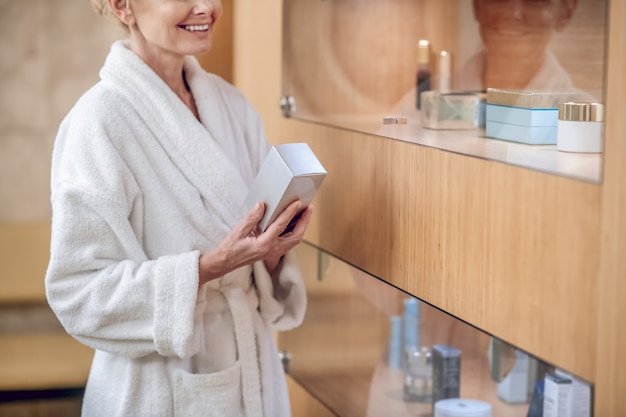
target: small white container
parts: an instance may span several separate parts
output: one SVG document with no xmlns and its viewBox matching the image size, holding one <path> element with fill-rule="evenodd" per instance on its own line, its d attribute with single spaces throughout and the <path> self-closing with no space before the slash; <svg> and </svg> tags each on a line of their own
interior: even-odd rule
<svg viewBox="0 0 626 417">
<path fill-rule="evenodd" d="M 470 399 L 445 399 L 436 402 L 434 408 L 434 417 L 492 417 L 492 408 L 490 404 L 482 401 Z"/>
<path fill-rule="evenodd" d="M 559 103 L 557 137 L 557 150 L 567 152 L 594 153 L 603 153 L 604 108 L 603 104 L 594 102 L 563 102 Z"/>
</svg>

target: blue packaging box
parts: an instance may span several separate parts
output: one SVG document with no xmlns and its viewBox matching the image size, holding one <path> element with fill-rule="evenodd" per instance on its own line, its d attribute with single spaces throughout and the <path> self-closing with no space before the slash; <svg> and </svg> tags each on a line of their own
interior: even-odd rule
<svg viewBox="0 0 626 417">
<path fill-rule="evenodd" d="M 558 102 L 580 98 L 580 93 L 532 92 L 511 90 L 487 89 L 486 119 L 486 137 L 505 140 L 534 145 L 555 145 L 557 141 L 558 109 Z"/>
<path fill-rule="evenodd" d="M 488 120 L 486 124 L 486 135 L 487 137 L 511 141 L 535 145 L 544 144 L 556 144 L 557 132 L 557 126 L 524 126 L 505 123 L 501 123 Z"/>
<path fill-rule="evenodd" d="M 558 109 L 531 109 L 487 104 L 486 109 L 486 136 L 493 138 L 518 142 L 529 144 L 556 144 L 557 138 Z"/>
<path fill-rule="evenodd" d="M 558 126 L 558 108 L 550 109 L 530 109 L 513 107 L 490 104 L 487 104 L 486 115 L 486 120 L 524 126 Z"/>
</svg>

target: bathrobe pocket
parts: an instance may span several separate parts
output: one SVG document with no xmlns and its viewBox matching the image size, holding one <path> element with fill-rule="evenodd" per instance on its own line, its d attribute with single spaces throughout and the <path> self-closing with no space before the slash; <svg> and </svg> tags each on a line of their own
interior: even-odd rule
<svg viewBox="0 0 626 417">
<path fill-rule="evenodd" d="M 238 360 L 232 366 L 224 370 L 207 374 L 193 374 L 180 370 L 175 373 L 174 400 L 174 416 L 179 417 L 199 416 L 208 417 L 240 417 L 244 416 L 241 387 L 241 365 Z"/>
</svg>

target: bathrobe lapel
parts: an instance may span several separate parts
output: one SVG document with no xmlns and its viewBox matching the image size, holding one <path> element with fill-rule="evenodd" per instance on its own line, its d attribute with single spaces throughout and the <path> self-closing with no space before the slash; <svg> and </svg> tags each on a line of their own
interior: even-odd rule
<svg viewBox="0 0 626 417">
<path fill-rule="evenodd" d="M 244 199 L 247 187 L 236 166 L 223 151 L 215 139 L 213 134 L 229 135 L 228 127 L 206 126 L 199 122 L 193 114 L 166 84 L 138 57 L 126 47 L 124 42 L 117 42 L 113 47 L 101 72 L 101 77 L 104 82 L 110 81 L 111 86 L 120 90 L 122 94 L 126 95 L 131 103 L 138 103 L 135 107 L 139 116 L 153 132 L 154 139 L 158 141 L 171 160 L 205 199 L 205 205 L 209 206 L 221 221 L 220 230 L 229 230 L 242 219 L 242 210 L 241 203 Z M 206 90 L 202 94 L 212 94 L 218 99 L 222 99 L 208 82 L 202 85 Z M 203 108 L 201 113 L 211 112 L 211 108 Z"/>
</svg>

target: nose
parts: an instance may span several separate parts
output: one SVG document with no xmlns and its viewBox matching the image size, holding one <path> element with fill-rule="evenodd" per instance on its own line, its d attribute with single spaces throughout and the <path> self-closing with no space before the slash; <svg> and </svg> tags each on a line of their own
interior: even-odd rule
<svg viewBox="0 0 626 417">
<path fill-rule="evenodd" d="M 524 6 L 522 0 L 516 0 L 514 1 L 513 10 L 513 17 L 518 20 L 522 19 L 523 10 Z"/>
<path fill-rule="evenodd" d="M 194 6 L 192 10 L 194 14 L 211 14 L 214 8 L 214 7 L 211 1 L 207 0 L 196 0 Z"/>
</svg>

